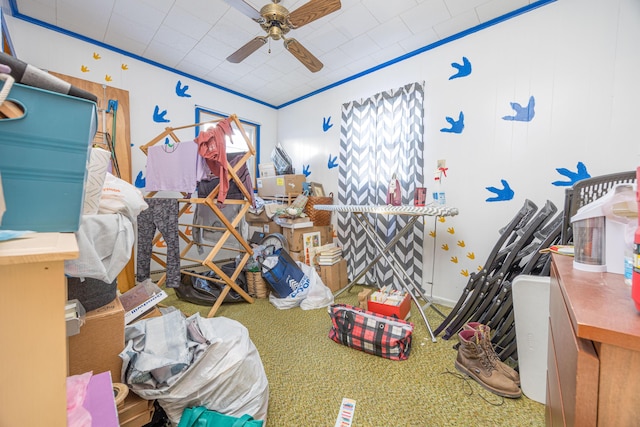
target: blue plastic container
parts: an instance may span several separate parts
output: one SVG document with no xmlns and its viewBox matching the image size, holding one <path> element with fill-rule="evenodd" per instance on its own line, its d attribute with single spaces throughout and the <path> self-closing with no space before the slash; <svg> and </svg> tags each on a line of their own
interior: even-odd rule
<svg viewBox="0 0 640 427">
<path fill-rule="evenodd" d="M 16 83 L 12 87 L 7 99 L 19 104 L 25 111 L 24 117 L 0 120 L 0 175 L 7 210 L 1 218 L 0 230 L 29 230 L 43 232 L 73 232 L 78 230 L 82 212 L 84 188 L 91 143 L 96 132 L 97 120 L 97 108 L 94 102 Z"/>
</svg>

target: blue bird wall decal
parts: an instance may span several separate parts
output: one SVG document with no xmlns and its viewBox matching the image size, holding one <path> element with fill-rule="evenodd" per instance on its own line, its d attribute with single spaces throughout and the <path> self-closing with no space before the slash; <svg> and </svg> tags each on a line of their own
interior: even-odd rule
<svg viewBox="0 0 640 427">
<path fill-rule="evenodd" d="M 526 107 L 522 107 L 519 103 L 513 102 L 509 103 L 516 114 L 512 116 L 503 116 L 502 119 L 510 121 L 516 121 L 529 122 L 534 118 L 535 114 L 535 100 L 533 96 L 530 96 L 528 104 Z"/>
<path fill-rule="evenodd" d="M 328 163 L 328 169 L 330 169 L 334 168 L 338 166 L 337 160 L 337 156 L 336 156 L 332 158 L 330 154 L 329 156 Z"/>
<path fill-rule="evenodd" d="M 305 177 L 309 177 L 311 173 L 309 169 L 310 167 L 310 165 L 303 165 L 303 175 L 304 173 Z"/>
<path fill-rule="evenodd" d="M 323 118 L 323 131 L 326 132 L 332 127 L 333 127 L 333 124 L 330 123 L 331 119 L 331 116 L 330 116 L 326 118 Z"/>
<path fill-rule="evenodd" d="M 146 186 L 146 178 L 143 177 L 143 174 L 141 170 L 137 175 L 134 184 L 136 188 L 145 188 Z"/>
<path fill-rule="evenodd" d="M 492 186 L 490 187 L 486 187 L 487 190 L 496 194 L 496 196 L 485 199 L 488 202 L 507 201 L 513 199 L 514 195 L 514 191 L 510 187 L 507 181 L 503 179 L 501 181 L 503 188 L 501 189 Z"/>
<path fill-rule="evenodd" d="M 471 64 L 467 58 L 463 56 L 462 60 L 462 64 L 454 63 L 450 63 L 452 67 L 458 69 L 457 73 L 449 77 L 449 81 L 450 80 L 457 78 L 465 77 L 471 74 L 472 70 Z"/>
<path fill-rule="evenodd" d="M 153 120 L 158 123 L 166 122 L 170 122 L 170 120 L 164 118 L 167 113 L 167 110 L 164 110 L 160 113 L 159 106 L 156 105 L 154 109 Z"/>
<path fill-rule="evenodd" d="M 191 95 L 187 93 L 186 93 L 190 86 L 186 85 L 182 86 L 182 84 L 180 80 L 178 80 L 175 89 L 177 96 L 182 97 L 191 97 Z"/>
<path fill-rule="evenodd" d="M 457 121 L 455 120 L 451 117 L 446 117 L 446 121 L 452 126 L 449 128 L 443 128 L 439 130 L 442 132 L 454 133 L 461 134 L 464 128 L 464 114 L 462 111 L 459 113 L 459 117 Z"/>
<path fill-rule="evenodd" d="M 591 177 L 587 170 L 586 166 L 582 162 L 578 162 L 576 172 L 573 172 L 568 169 L 564 168 L 556 168 L 556 171 L 560 174 L 566 176 L 570 181 L 554 181 L 552 184 L 555 186 L 562 186 L 569 187 L 574 185 L 577 181 Z"/>
</svg>

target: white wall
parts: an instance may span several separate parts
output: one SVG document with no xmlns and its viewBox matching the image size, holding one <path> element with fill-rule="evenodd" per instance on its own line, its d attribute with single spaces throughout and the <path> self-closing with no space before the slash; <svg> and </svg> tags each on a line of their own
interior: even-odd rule
<svg viewBox="0 0 640 427">
<path fill-rule="evenodd" d="M 636 102 L 640 97 L 640 87 L 636 72 L 640 66 L 640 0 L 559 0 L 550 4 L 445 45 L 279 110 L 278 119 L 278 139 L 290 153 L 298 170 L 310 164 L 309 180 L 323 182 L 326 189 L 337 194 L 337 169 L 327 169 L 327 159 L 338 154 L 341 104 L 415 81 L 425 81 L 425 172 L 429 179 L 438 159 L 446 159 L 449 169 L 446 183 L 447 203 L 459 208 L 460 214 L 437 225 L 436 262 L 433 293 L 438 301 L 456 302 L 468 280 L 465 272 L 472 272 L 485 261 L 498 236 L 498 230 L 509 222 L 528 198 L 541 208 L 549 199 L 562 211 L 565 187 L 551 185 L 556 181 L 569 181 L 556 168 L 575 170 L 578 162 L 583 162 L 591 176 L 632 169 L 640 164 L 640 150 L 635 123 Z M 501 117 L 514 114 L 509 102 L 526 105 L 531 95 L 535 97 L 535 116 L 531 122 L 506 121 Z M 486 202 L 495 195 L 485 187 L 501 187 L 501 179 L 506 179 L 515 193 L 512 201 Z M 444 117 L 457 117 L 461 110 L 465 116 L 465 128 L 461 134 L 443 133 L 440 129 L 449 127 Z M 464 55 L 471 61 L 473 71 L 469 77 L 447 80 L 457 71 L 449 64 L 460 61 Z M 435 241 L 428 241 L 425 246 L 425 283 L 431 279 L 431 257 Z M 322 130 L 323 118 L 330 116 L 334 125 L 327 133 Z M 428 229 L 433 230 L 433 222 L 428 222 Z"/>
<path fill-rule="evenodd" d="M 498 232 L 515 214 L 527 198 L 541 207 L 550 199 L 561 211 L 565 187 L 551 185 L 555 181 L 569 180 L 555 170 L 563 167 L 575 172 L 577 163 L 583 162 L 592 176 L 635 168 L 640 162 L 640 146 L 635 132 L 636 102 L 640 97 L 637 71 L 640 67 L 640 0 L 562 0 L 552 3 L 279 110 L 275 110 L 128 57 L 7 16 L 7 22 L 17 56 L 35 66 L 102 83 L 106 74 L 113 76 L 110 85 L 130 91 L 133 176 L 144 169 L 144 156 L 137 148 L 162 131 L 163 127 L 194 123 L 194 106 L 198 104 L 262 124 L 262 160 L 266 160 L 276 142 L 280 141 L 291 156 L 298 173 L 308 164 L 311 174 L 307 180 L 324 183 L 325 189 L 337 193 L 337 168 L 327 168 L 328 158 L 338 154 L 341 104 L 415 81 L 426 82 L 425 125 L 425 174 L 430 177 L 438 159 L 446 159 L 449 171 L 446 187 L 448 203 L 459 208 L 461 214 L 437 225 L 437 241 L 426 240 L 425 281 L 430 281 L 432 252 L 435 244 L 434 296 L 440 301 L 455 303 L 467 281 L 467 274 L 481 266 L 498 237 Z M 504 121 L 501 117 L 514 114 L 509 102 L 527 103 L 530 96 L 536 97 L 535 116 L 531 122 Z M 511 201 L 485 202 L 494 195 L 485 188 L 500 185 L 501 178 L 508 181 L 515 194 Z M 459 135 L 439 131 L 448 125 L 444 117 L 456 117 L 461 110 L 465 115 L 465 130 Z M 450 64 L 466 56 L 474 69 L 469 77 L 448 80 L 455 71 Z M 152 116 L 155 104 L 166 110 L 171 123 L 153 123 Z M 190 86 L 191 98 L 176 98 L 174 87 L 179 79 Z M 333 127 L 324 133 L 321 123 L 330 116 Z M 79 66 L 88 65 L 91 71 L 83 74 Z M 93 52 L 99 53 L 101 60 L 93 60 Z"/>
</svg>

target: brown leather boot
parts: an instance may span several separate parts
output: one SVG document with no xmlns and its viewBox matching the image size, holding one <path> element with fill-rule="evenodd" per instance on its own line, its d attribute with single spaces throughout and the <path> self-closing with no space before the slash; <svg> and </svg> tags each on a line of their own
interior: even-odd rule
<svg viewBox="0 0 640 427">
<path fill-rule="evenodd" d="M 457 335 L 460 342 L 457 357 L 455 363 L 455 368 L 462 373 L 467 375 L 474 379 L 484 388 L 497 395 L 509 398 L 517 398 L 521 397 L 522 392 L 516 383 L 496 368 L 495 364 L 486 353 L 481 343 L 482 338 L 480 332 L 473 330 L 463 330 Z"/>
<path fill-rule="evenodd" d="M 520 377 L 518 372 L 502 361 L 495 351 L 491 342 L 491 332 L 489 326 L 476 322 L 468 322 L 463 327 L 463 329 L 475 330 L 480 332 L 482 340 L 481 344 L 487 354 L 495 364 L 497 368 L 503 372 L 506 376 L 510 378 L 520 387 Z"/>
</svg>

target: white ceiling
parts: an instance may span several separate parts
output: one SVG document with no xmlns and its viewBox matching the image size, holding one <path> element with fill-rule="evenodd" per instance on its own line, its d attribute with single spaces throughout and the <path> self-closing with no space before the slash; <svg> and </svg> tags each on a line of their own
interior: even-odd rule
<svg viewBox="0 0 640 427">
<path fill-rule="evenodd" d="M 283 47 L 282 41 L 271 41 L 239 64 L 227 62 L 225 58 L 256 36 L 265 34 L 258 24 L 223 0 L 9 0 L 12 16 L 44 22 L 49 27 L 58 28 L 127 52 L 138 58 L 150 61 L 276 107 L 290 102 L 413 52 L 479 26 L 483 26 L 495 19 L 513 16 L 515 11 L 525 11 L 553 0 L 343 0 L 341 9 L 290 32 L 288 36 L 296 39 L 324 64 L 322 70 L 313 74 Z M 308 0 L 283 0 L 280 4 L 292 12 Z M 245 0 L 258 10 L 270 0 Z"/>
</svg>

